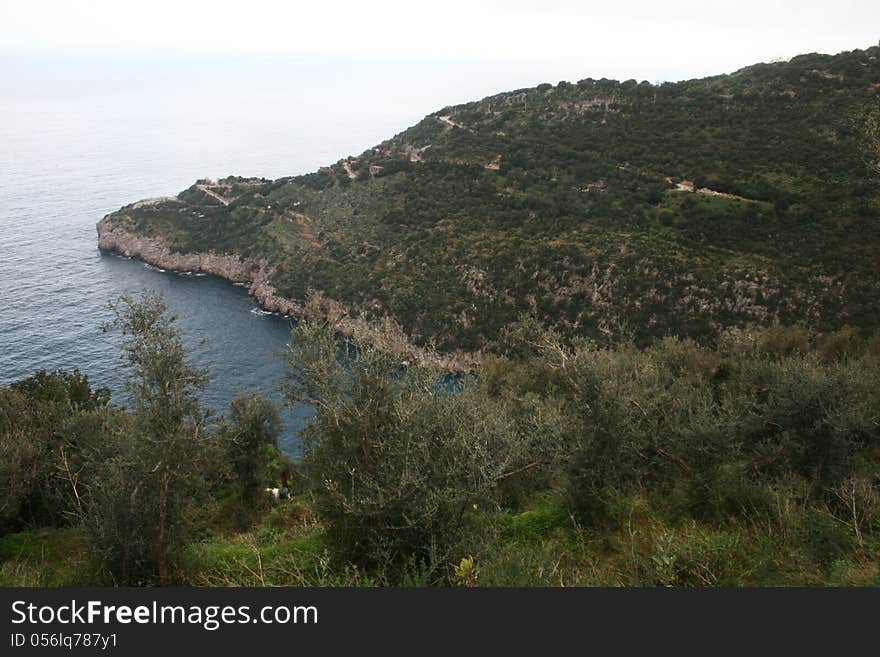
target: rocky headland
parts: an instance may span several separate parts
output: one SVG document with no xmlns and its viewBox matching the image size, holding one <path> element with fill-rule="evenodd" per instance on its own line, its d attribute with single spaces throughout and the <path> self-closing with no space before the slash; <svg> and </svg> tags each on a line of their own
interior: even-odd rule
<svg viewBox="0 0 880 657">
<path fill-rule="evenodd" d="M 280 296 L 269 281 L 273 270 L 265 261 L 245 258 L 235 254 L 208 252 L 183 253 L 171 250 L 160 237 L 140 235 L 125 227 L 124 222 L 114 213 L 97 223 L 98 247 L 103 251 L 137 259 L 161 269 L 179 272 L 196 272 L 214 275 L 237 284 L 247 284 L 249 293 L 263 310 L 294 318 L 301 317 L 305 311 L 306 303 Z M 386 316 L 379 321 L 369 321 L 360 316 L 352 316 L 344 305 L 316 290 L 310 294 L 314 304 L 339 333 L 364 341 L 407 362 L 439 368 L 451 372 L 473 371 L 481 361 L 481 354 L 459 351 L 443 354 L 414 345 L 394 318 Z M 131 207 L 142 207 L 151 201 L 140 201 Z M 158 199 L 160 203 L 171 199 Z"/>
</svg>

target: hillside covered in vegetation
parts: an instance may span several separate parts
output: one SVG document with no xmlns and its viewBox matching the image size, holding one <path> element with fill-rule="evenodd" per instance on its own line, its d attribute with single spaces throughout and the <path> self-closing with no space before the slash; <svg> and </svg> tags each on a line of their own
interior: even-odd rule
<svg viewBox="0 0 880 657">
<path fill-rule="evenodd" d="M 753 65 L 729 75 L 660 85 L 588 79 L 518 90 L 443 109 L 374 148 L 307 175 L 275 180 L 235 178 L 199 182 L 176 197 L 128 205 L 99 223 L 103 247 L 150 259 L 169 254 L 228 255 L 244 267 L 229 277 L 255 280 L 259 299 L 270 308 L 296 313 L 311 291 L 319 291 L 338 314 L 387 319 L 416 345 L 435 344 L 441 352 L 495 353 L 502 329 L 527 312 L 567 336 L 609 340 L 625 332 L 643 346 L 671 334 L 713 344 L 730 328 L 778 321 L 827 332 L 848 325 L 870 332 L 880 321 L 880 47 L 834 55 L 805 54 L 786 62 Z M 182 262 L 224 275 L 224 271 L 191 258 Z"/>
<path fill-rule="evenodd" d="M 663 85 L 590 79 L 520 90 L 441 110 L 373 149 L 307 175 L 273 181 L 238 177 L 199 181 L 176 197 L 137 202 L 105 217 L 98 225 L 101 247 L 169 267 L 206 270 L 249 285 L 261 305 L 297 316 L 287 353 L 286 402 L 315 408 L 302 436 L 302 458 L 292 462 L 278 450 L 279 409 L 246 390 L 225 409 L 206 409 L 201 395 L 208 372 L 194 366 L 161 297 L 120 298 L 108 330 L 121 332 L 127 384 L 125 405 L 78 372 L 40 372 L 0 389 L 0 585 L 680 585 L 880 585 L 880 47 L 834 55 L 806 55 L 717 77 Z M 450 378 L 448 367 L 473 370 Z"/>
</svg>

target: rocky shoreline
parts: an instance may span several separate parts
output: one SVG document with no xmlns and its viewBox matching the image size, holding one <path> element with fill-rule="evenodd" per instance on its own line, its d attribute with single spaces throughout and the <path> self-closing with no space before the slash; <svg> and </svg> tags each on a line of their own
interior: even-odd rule
<svg viewBox="0 0 880 657">
<path fill-rule="evenodd" d="M 281 296 L 269 282 L 272 272 L 271 268 L 266 262 L 240 258 L 237 254 L 197 253 L 182 253 L 173 251 L 161 239 L 140 235 L 129 230 L 118 220 L 102 219 L 97 225 L 99 249 L 120 255 L 135 258 L 162 269 L 180 272 L 196 272 L 214 275 L 235 283 L 248 285 L 248 292 L 263 310 L 296 318 L 302 315 L 305 308 L 303 303 Z M 444 354 L 428 351 L 413 344 L 398 323 L 392 317 L 385 317 L 379 322 L 371 322 L 361 317 L 352 316 L 344 305 L 317 292 L 315 297 L 321 310 L 339 333 L 360 339 L 387 353 L 391 353 L 403 361 L 436 367 L 454 373 L 474 371 L 481 363 L 481 354 L 459 351 Z"/>
</svg>

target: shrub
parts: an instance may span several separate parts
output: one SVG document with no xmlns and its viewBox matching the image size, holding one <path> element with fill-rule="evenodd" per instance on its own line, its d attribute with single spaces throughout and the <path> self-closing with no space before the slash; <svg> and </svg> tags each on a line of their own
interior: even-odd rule
<svg viewBox="0 0 880 657">
<path fill-rule="evenodd" d="M 359 342 L 350 345 L 347 367 L 337 357 L 335 337 L 328 327 L 306 320 L 297 326 L 292 344 L 296 345 L 288 359 L 294 375 L 288 395 L 295 399 L 313 399 L 317 405 L 317 413 L 304 432 L 304 464 L 311 480 L 317 508 L 337 553 L 357 563 L 384 569 L 390 578 L 420 562 L 433 571 L 446 570 L 446 563 L 463 536 L 472 512 L 491 500 L 496 481 L 515 463 L 517 430 L 506 415 L 485 406 L 486 398 L 467 388 L 454 395 L 446 393 L 436 373 L 415 367 L 401 368 L 399 362 Z"/>
<path fill-rule="evenodd" d="M 229 415 L 223 422 L 217 437 L 220 462 L 217 469 L 225 469 L 229 474 L 235 493 L 236 508 L 235 519 L 240 527 L 246 527 L 255 511 L 259 509 L 259 500 L 266 497 L 263 490 L 267 483 L 275 481 L 277 474 L 269 472 L 270 465 L 275 461 L 277 453 L 277 442 L 280 431 L 280 418 L 276 406 L 269 400 L 258 394 L 241 394 L 231 401 Z"/>
</svg>

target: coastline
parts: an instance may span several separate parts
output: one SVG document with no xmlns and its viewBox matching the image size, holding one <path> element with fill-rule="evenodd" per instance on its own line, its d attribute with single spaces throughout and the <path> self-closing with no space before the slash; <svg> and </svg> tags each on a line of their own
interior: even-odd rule
<svg viewBox="0 0 880 657">
<path fill-rule="evenodd" d="M 265 261 L 242 258 L 236 254 L 218 254 L 214 252 L 179 253 L 172 250 L 161 239 L 139 235 L 112 221 L 109 215 L 97 223 L 98 248 L 103 251 L 137 259 L 161 269 L 179 272 L 191 271 L 214 275 L 236 284 L 247 286 L 248 292 L 263 310 L 294 318 L 302 316 L 305 310 L 304 303 L 279 295 L 269 281 L 274 270 Z M 339 333 L 361 340 L 404 361 L 441 369 L 451 373 L 473 372 L 482 362 L 482 354 L 457 350 L 450 353 L 441 354 L 414 345 L 396 320 L 387 316 L 372 322 L 358 316 L 352 316 L 345 305 L 316 291 L 314 295 L 323 314 Z"/>
</svg>

